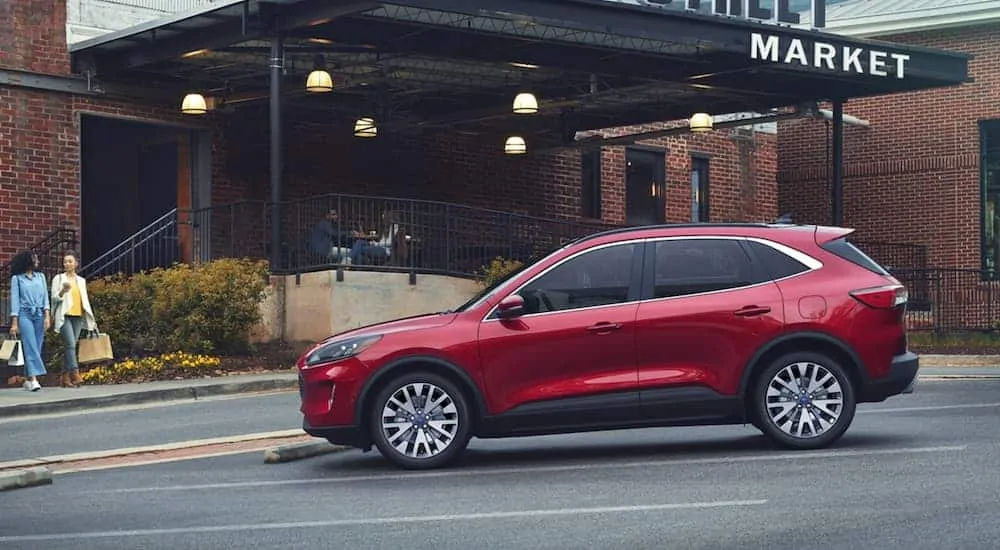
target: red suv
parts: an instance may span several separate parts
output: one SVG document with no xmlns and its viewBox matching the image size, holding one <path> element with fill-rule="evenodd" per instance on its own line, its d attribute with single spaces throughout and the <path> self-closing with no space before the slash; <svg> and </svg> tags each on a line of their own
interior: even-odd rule
<svg viewBox="0 0 1000 550">
<path fill-rule="evenodd" d="M 857 403 L 882 401 L 892 395 L 911 392 L 918 370 L 918 357 L 908 350 L 904 319 L 908 293 L 902 284 L 845 239 L 852 229 L 784 224 L 694 224 L 630 228 L 600 233 L 573 242 L 486 289 L 457 309 L 377 324 L 332 336 L 312 347 L 298 360 L 304 431 L 335 443 L 370 450 L 373 443 L 386 458 L 407 469 L 442 467 L 464 451 L 471 437 L 492 438 L 662 426 L 717 425 L 751 423 L 783 447 L 814 450 L 839 439 L 852 421 Z"/>
</svg>

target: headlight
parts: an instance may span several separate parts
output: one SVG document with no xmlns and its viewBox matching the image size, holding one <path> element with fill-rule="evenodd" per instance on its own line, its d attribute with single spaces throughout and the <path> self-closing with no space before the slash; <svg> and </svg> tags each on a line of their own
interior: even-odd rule
<svg viewBox="0 0 1000 550">
<path fill-rule="evenodd" d="M 306 360 L 305 365 L 307 367 L 328 363 L 350 357 L 359 353 L 369 346 L 379 341 L 382 337 L 381 335 L 373 335 L 353 338 L 344 340 L 333 341 L 322 346 L 310 353 Z"/>
</svg>

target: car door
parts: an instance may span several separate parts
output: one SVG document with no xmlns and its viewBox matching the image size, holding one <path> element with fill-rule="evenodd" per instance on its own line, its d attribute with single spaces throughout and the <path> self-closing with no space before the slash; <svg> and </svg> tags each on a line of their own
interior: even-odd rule
<svg viewBox="0 0 1000 550">
<path fill-rule="evenodd" d="M 492 413 L 516 417 L 527 424 L 568 425 L 607 422 L 636 417 L 639 413 L 636 386 L 635 324 L 642 272 L 643 242 L 636 241 L 597 247 L 569 257 L 514 291 L 526 300 L 523 315 L 509 319 L 499 319 L 494 311 L 480 324 L 479 351 Z"/>
<path fill-rule="evenodd" d="M 650 240 L 647 244 L 647 280 L 642 301 L 637 311 L 636 342 L 640 398 L 644 414 L 655 418 L 704 421 L 713 416 L 726 416 L 734 405 L 743 370 L 759 348 L 780 333 L 784 323 L 782 296 L 776 284 L 751 260 L 739 238 L 723 237 L 685 237 Z"/>
</svg>

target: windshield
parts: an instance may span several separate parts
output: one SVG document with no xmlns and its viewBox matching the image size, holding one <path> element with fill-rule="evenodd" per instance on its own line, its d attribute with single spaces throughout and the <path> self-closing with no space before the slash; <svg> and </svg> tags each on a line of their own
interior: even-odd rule
<svg viewBox="0 0 1000 550">
<path fill-rule="evenodd" d="M 531 264 L 523 264 L 506 275 L 498 279 L 492 284 L 482 290 L 461 306 L 452 311 L 456 312 L 461 312 L 468 309 L 505 284 L 511 279 L 526 269 Z"/>
</svg>

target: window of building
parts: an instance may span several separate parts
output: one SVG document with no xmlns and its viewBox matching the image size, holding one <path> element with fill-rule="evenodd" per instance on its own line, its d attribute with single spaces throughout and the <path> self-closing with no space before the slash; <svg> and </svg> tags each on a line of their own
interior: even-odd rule
<svg viewBox="0 0 1000 550">
<path fill-rule="evenodd" d="M 998 262 L 1000 256 L 1000 212 L 997 207 L 1000 203 L 1000 119 L 980 122 L 981 210 L 981 266 L 984 278 L 994 280 L 999 279 Z"/>
<path fill-rule="evenodd" d="M 581 216 L 589 218 L 602 219 L 602 204 L 601 149 L 583 152 L 581 156 Z"/>
<path fill-rule="evenodd" d="M 709 158 L 701 156 L 692 156 L 691 161 L 691 222 L 709 222 Z"/>
</svg>

